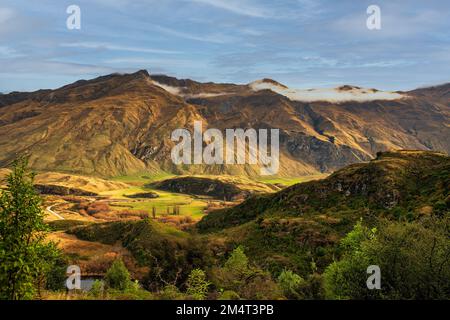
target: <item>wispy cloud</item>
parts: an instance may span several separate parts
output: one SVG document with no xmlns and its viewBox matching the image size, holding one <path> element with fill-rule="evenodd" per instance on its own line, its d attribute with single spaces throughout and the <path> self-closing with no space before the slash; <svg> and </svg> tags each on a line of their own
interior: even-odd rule
<svg viewBox="0 0 450 320">
<path fill-rule="evenodd" d="M 182 59 L 151 58 L 129 57 L 120 57 L 122 58 L 117 58 L 105 59 L 103 62 L 107 64 L 116 64 L 121 65 L 125 64 L 138 65 L 142 66 L 145 65 L 156 65 L 177 66 L 181 66 L 190 65 L 192 66 L 196 64 L 201 68 L 201 64 L 198 60 Z"/>
<path fill-rule="evenodd" d="M 0 7 L 0 26 L 1 26 L 13 17 L 14 13 L 13 9 L 7 8 L 2 7 L 1 9 Z"/>
<path fill-rule="evenodd" d="M 382 30 L 370 31 L 366 26 L 368 0 L 356 2 L 351 0 L 334 1 L 324 0 L 76 0 L 82 11 L 82 30 L 66 29 L 65 3 L 55 6 L 54 0 L 31 1 L 27 0 L 0 1 L 0 91 L 17 90 L 38 86 L 53 87 L 82 78 L 113 72 L 126 72 L 146 67 L 153 72 L 162 72 L 179 77 L 206 81 L 246 83 L 259 78 L 271 77 L 293 87 L 333 86 L 342 84 L 391 89 L 406 89 L 430 83 L 448 82 L 450 71 L 450 21 L 446 15 L 450 8 L 449 0 L 410 0 L 407 5 L 398 1 L 376 0 L 382 11 Z M 410 77 L 418 73 L 421 77 Z"/>
<path fill-rule="evenodd" d="M 36 73 L 43 74 L 72 75 L 86 74 L 91 75 L 95 75 L 115 72 L 120 70 L 116 68 L 106 67 L 96 65 L 77 63 L 43 60 L 39 60 L 10 59 L 2 61 L 2 69 L 0 70 L 0 74 L 8 74 L 12 73 L 19 74 L 21 73 L 26 74 L 31 74 Z"/>
<path fill-rule="evenodd" d="M 23 55 L 18 52 L 14 49 L 10 47 L 6 46 L 0 46 L 0 58 L 11 58 L 23 56 Z"/>
<path fill-rule="evenodd" d="M 191 1 L 211 6 L 231 12 L 242 15 L 261 18 L 266 18 L 271 16 L 270 11 L 253 3 L 243 0 L 193 0 Z"/>
<path fill-rule="evenodd" d="M 156 26 L 156 30 L 157 29 L 162 32 L 176 37 L 203 42 L 215 43 L 220 44 L 228 43 L 236 40 L 236 38 L 232 36 L 218 33 L 219 34 L 215 34 L 199 35 L 197 34 L 178 31 L 173 29 L 161 26 Z"/>
<path fill-rule="evenodd" d="M 83 48 L 101 50 L 125 51 L 134 52 L 145 53 L 168 54 L 180 54 L 183 52 L 171 50 L 158 49 L 142 47 L 126 46 L 107 43 L 95 42 L 74 42 L 72 43 L 63 43 L 59 45 L 62 47 L 79 48 Z"/>
</svg>

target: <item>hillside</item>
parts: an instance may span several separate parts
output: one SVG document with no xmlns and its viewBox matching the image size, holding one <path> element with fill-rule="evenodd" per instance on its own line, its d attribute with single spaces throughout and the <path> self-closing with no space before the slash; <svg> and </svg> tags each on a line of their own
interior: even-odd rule
<svg viewBox="0 0 450 320">
<path fill-rule="evenodd" d="M 269 193 L 280 189 L 274 185 L 270 186 L 266 184 L 253 181 L 244 177 L 220 176 L 212 177 L 190 176 L 186 176 L 184 177 L 175 177 L 151 184 L 150 187 L 163 190 L 181 193 L 210 196 L 218 199 L 230 201 L 230 200 L 246 198 L 251 195 L 257 193 Z"/>
<path fill-rule="evenodd" d="M 134 222 L 116 222 L 77 227 L 70 229 L 68 233 L 73 234 L 79 239 L 96 243 L 98 242 L 107 245 L 111 245 L 119 243 L 128 250 L 136 261 L 138 266 L 145 267 L 149 272 L 142 282 L 148 288 L 157 289 L 162 280 L 175 285 L 181 285 L 186 279 L 193 267 L 205 266 L 206 260 L 209 259 L 204 241 L 191 237 L 186 233 L 165 225 L 147 219 L 142 221 Z"/>
<path fill-rule="evenodd" d="M 66 189 L 70 191 L 70 189 L 94 194 L 111 190 L 123 189 L 129 187 L 126 183 L 115 181 L 111 181 L 96 177 L 91 177 L 71 174 L 54 172 L 42 172 L 36 174 L 34 181 L 36 185 L 40 185 L 43 189 L 46 186 L 52 186 L 56 188 L 61 188 L 60 190 Z M 11 170 L 6 168 L 0 168 L 0 187 L 5 184 L 7 175 L 11 173 Z"/>
<path fill-rule="evenodd" d="M 174 144 L 170 139 L 171 132 L 178 128 L 192 129 L 194 120 L 201 120 L 205 128 L 280 128 L 280 176 L 293 177 L 333 171 L 344 166 L 373 158 L 378 151 L 397 149 L 435 150 L 450 153 L 450 141 L 441 137 L 450 136 L 450 106 L 447 85 L 400 93 L 383 93 L 377 90 L 346 86 L 327 91 L 339 96 L 338 100 L 319 90 L 292 90 L 268 78 L 248 85 L 205 83 L 151 74 L 143 70 L 131 74 L 113 74 L 90 80 L 81 80 L 55 90 L 43 90 L 27 93 L 16 92 L 0 96 L 0 167 L 6 167 L 20 154 L 30 154 L 30 163 L 35 170 L 64 172 L 107 177 L 145 172 L 154 173 L 167 172 L 177 174 L 223 174 L 253 176 L 259 175 L 259 167 L 252 165 L 206 165 L 174 166 L 170 158 L 170 151 Z M 316 97 L 305 96 L 308 92 Z"/>
<path fill-rule="evenodd" d="M 203 218 L 197 225 L 201 232 L 211 234 L 219 234 L 232 242 L 244 244 L 256 259 L 264 266 L 278 270 L 283 267 L 297 267 L 303 275 L 311 272 L 310 262 L 312 258 L 319 269 L 329 264 L 340 240 L 360 218 L 372 225 L 383 219 L 404 220 L 411 221 L 434 215 L 447 215 L 450 209 L 450 157 L 440 153 L 412 151 L 379 153 L 376 159 L 367 163 L 355 164 L 340 170 L 325 179 L 295 185 L 274 194 L 252 197 L 236 207 L 211 213 Z"/>
</svg>

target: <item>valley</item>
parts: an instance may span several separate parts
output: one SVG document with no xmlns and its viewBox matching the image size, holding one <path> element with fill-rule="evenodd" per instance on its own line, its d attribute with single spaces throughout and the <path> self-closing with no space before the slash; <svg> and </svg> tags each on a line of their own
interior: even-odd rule
<svg viewBox="0 0 450 320">
<path fill-rule="evenodd" d="M 245 85 L 204 83 L 151 74 L 143 70 L 130 74 L 113 74 L 90 80 L 81 80 L 58 89 L 0 95 L 0 189 L 9 191 L 11 173 L 23 174 L 12 166 L 19 155 L 28 159 L 28 168 L 35 172 L 33 190 L 45 215 L 43 221 L 48 231 L 45 241 L 56 246 L 60 255 L 48 277 L 53 285 L 44 284 L 40 299 L 228 299 L 361 299 L 416 296 L 447 297 L 448 279 L 448 215 L 450 203 L 449 141 L 441 137 L 450 136 L 449 84 L 405 92 L 392 93 L 350 86 L 331 89 L 318 101 L 316 91 L 292 90 L 268 78 Z M 176 164 L 171 161 L 171 149 L 176 146 L 169 136 L 176 128 L 190 128 L 195 121 L 223 132 L 228 128 L 280 129 L 280 150 L 279 174 L 262 177 L 259 166 L 248 164 Z M 79 266 L 84 277 L 106 280 L 115 267 L 128 278 L 125 289 L 101 288 L 103 282 L 91 280 L 92 289 L 64 293 L 62 283 L 67 265 Z M 384 275 L 392 288 L 379 294 L 364 288 L 365 268 L 369 262 L 388 270 L 393 263 L 396 272 L 423 274 L 407 292 L 391 273 Z M 194 275 L 200 277 L 208 289 L 194 297 L 189 282 Z M 405 265 L 395 266 L 397 257 L 389 253 L 400 251 Z M 431 282 L 438 290 L 431 292 L 426 286 Z M 347 267 L 356 268 L 348 278 Z M 346 292 L 338 281 L 346 281 Z M 434 262 L 429 267 L 422 257 Z"/>
<path fill-rule="evenodd" d="M 257 187 L 252 195 L 232 201 L 225 201 L 219 197 L 163 191 L 157 188 L 173 181 L 180 183 L 179 177 L 166 177 L 135 176 L 115 178 L 110 181 L 120 180 L 120 184 L 111 184 L 115 189 L 99 189 L 96 197 L 48 195 L 44 196 L 47 213 L 46 220 L 51 229 L 48 239 L 56 242 L 71 264 L 79 265 L 87 277 L 104 277 L 110 265 L 119 258 L 124 262 L 133 279 L 137 280 L 147 289 L 161 295 L 166 283 L 172 283 L 182 290 L 185 279 L 194 266 L 203 267 L 217 284 L 224 280 L 217 269 L 225 255 L 234 254 L 233 248 L 244 248 L 253 268 L 258 267 L 268 273 L 258 280 L 274 288 L 260 291 L 257 297 L 243 287 L 235 288 L 236 294 L 245 299 L 277 297 L 276 284 L 266 276 L 276 277 L 285 270 L 291 270 L 305 279 L 307 294 L 323 298 L 325 293 L 314 287 L 326 280 L 329 265 L 333 263 L 333 257 L 341 254 L 339 245 L 356 224 L 361 223 L 384 230 L 392 225 L 419 226 L 423 224 L 435 230 L 449 228 L 448 219 L 450 174 L 449 157 L 441 153 L 412 151 L 378 153 L 376 160 L 346 167 L 328 176 L 299 177 L 292 180 L 273 178 L 267 188 L 263 193 Z M 235 187 L 244 182 L 250 188 L 250 179 L 221 176 L 215 181 L 231 183 Z M 187 185 L 199 184 L 214 181 L 214 176 L 190 176 Z M 157 198 L 128 198 L 133 194 L 149 194 L 158 194 Z M 430 258 L 446 263 L 431 252 Z M 52 298 L 65 298 L 59 295 L 51 295 Z M 449 241 L 438 244 L 446 247 Z M 253 184 L 261 188 L 261 181 Z"/>
</svg>

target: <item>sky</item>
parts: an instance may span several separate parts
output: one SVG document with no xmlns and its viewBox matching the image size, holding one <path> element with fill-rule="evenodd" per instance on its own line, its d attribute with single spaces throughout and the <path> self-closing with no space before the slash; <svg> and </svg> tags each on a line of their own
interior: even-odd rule
<svg viewBox="0 0 450 320">
<path fill-rule="evenodd" d="M 450 0 L 369 0 L 277 0 L 35 0 L 0 0 L 0 92 L 29 91 L 46 88 L 56 88 L 80 79 L 88 79 L 115 72 L 125 73 L 143 69 L 155 74 L 163 74 L 200 81 L 247 83 L 263 78 L 271 78 L 293 88 L 328 88 L 346 84 L 388 90 L 406 90 L 450 82 Z M 366 25 L 368 5 L 378 5 L 381 11 L 381 30 L 369 30 Z M 69 15 L 66 11 L 69 5 L 78 5 L 81 11 L 81 29 L 67 29 L 66 22 Z"/>
</svg>

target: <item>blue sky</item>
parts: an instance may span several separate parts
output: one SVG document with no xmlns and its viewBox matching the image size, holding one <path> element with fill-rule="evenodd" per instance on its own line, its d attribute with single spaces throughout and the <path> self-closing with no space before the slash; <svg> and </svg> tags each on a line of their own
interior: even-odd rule
<svg viewBox="0 0 450 320">
<path fill-rule="evenodd" d="M 265 77 L 272 78 L 289 86 L 298 88 L 329 87 L 348 84 L 392 90 L 406 90 L 450 81 L 450 0 L 413 1 L 349 0 L 288 0 L 284 1 L 252 0 L 43 0 L 36 1 L 14 0 L 0 0 L 0 92 L 36 90 L 42 88 L 55 88 L 80 79 L 87 79 L 114 72 L 129 72 L 146 68 L 151 73 L 160 73 L 203 81 L 246 83 Z M 66 8 L 74 3 L 81 8 L 81 30 L 66 29 Z M 381 30 L 368 30 L 366 26 L 367 6 L 375 4 L 381 8 Z"/>
</svg>

